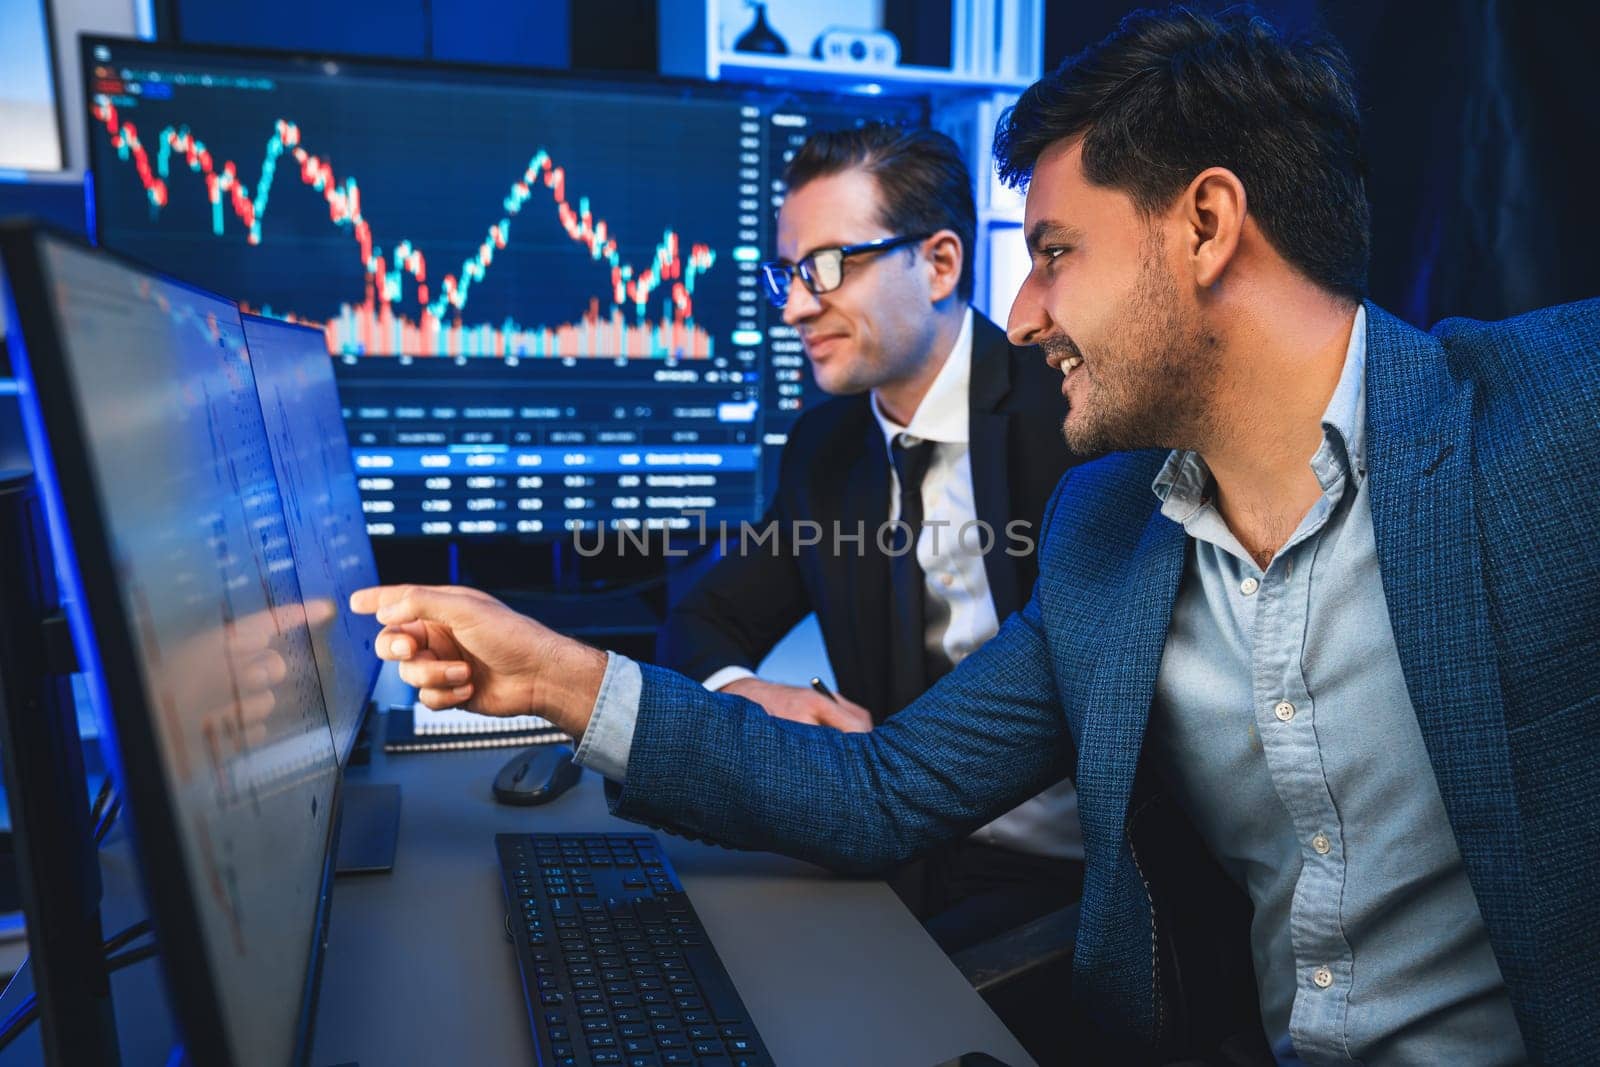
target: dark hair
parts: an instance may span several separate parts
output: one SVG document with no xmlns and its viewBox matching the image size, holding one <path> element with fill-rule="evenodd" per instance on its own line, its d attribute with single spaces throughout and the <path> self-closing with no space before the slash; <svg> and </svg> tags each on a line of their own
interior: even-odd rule
<svg viewBox="0 0 1600 1067">
<path fill-rule="evenodd" d="M 1029 88 L 999 122 L 994 143 L 1000 177 L 1010 186 L 1025 186 L 1041 153 L 1061 139 L 1081 135 L 1083 173 L 1094 184 L 1126 191 L 1147 216 L 1165 208 L 1204 168 L 1221 165 L 1236 173 L 1246 189 L 1248 210 L 1274 248 L 1292 265 L 1326 290 L 1358 299 L 1365 294 L 1370 245 L 1370 211 L 1365 192 L 1359 116 L 1348 58 L 1330 37 L 1285 41 L 1271 24 L 1246 7 L 1211 16 L 1175 6 L 1164 12 L 1137 11 L 1126 16 L 1112 34 L 1073 57 Z"/>
<path fill-rule="evenodd" d="M 949 137 L 933 130 L 908 128 L 875 122 L 849 129 L 817 132 L 809 137 L 788 164 L 783 178 L 791 192 L 815 179 L 858 168 L 875 178 L 881 195 L 880 222 L 895 234 L 929 234 L 942 229 L 953 230 L 960 240 L 964 257 L 956 294 L 963 302 L 972 299 L 976 218 L 972 181 L 958 145 Z"/>
</svg>

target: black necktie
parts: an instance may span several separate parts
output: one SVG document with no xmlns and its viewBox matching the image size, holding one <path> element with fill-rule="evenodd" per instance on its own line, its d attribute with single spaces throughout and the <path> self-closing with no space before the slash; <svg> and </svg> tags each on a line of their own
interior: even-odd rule
<svg viewBox="0 0 1600 1067">
<path fill-rule="evenodd" d="M 916 545 L 923 520 L 922 483 L 933 457 L 935 443 L 926 441 L 913 445 L 903 444 L 903 435 L 895 436 L 890 452 L 899 483 L 900 523 L 894 530 L 890 563 L 891 620 L 890 625 L 890 712 L 898 711 L 920 696 L 943 672 L 937 657 L 930 657 L 926 650 L 925 574 L 917 558 Z"/>
</svg>

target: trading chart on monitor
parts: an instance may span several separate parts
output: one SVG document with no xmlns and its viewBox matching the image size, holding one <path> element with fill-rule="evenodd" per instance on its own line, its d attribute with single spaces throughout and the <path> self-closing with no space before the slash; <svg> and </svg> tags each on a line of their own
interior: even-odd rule
<svg viewBox="0 0 1600 1067">
<path fill-rule="evenodd" d="M 148 43 L 89 39 L 84 46 L 98 230 L 103 243 L 235 298 L 250 311 L 319 326 L 334 357 L 370 532 L 377 536 L 542 535 L 600 526 L 675 527 L 699 521 L 754 518 L 773 489 L 776 454 L 799 411 L 815 398 L 798 340 L 760 296 L 758 262 L 770 256 L 784 161 L 809 132 L 877 118 L 920 121 L 922 103 L 766 94 L 673 83 L 581 81 L 529 73 L 198 51 Z"/>
</svg>

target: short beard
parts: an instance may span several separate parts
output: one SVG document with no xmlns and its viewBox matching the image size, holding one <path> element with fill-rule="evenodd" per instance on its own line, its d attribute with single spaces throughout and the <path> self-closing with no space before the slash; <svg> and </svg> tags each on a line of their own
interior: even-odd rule
<svg viewBox="0 0 1600 1067">
<path fill-rule="evenodd" d="M 1070 450 L 1080 455 L 1151 448 L 1193 448 L 1206 439 L 1212 416 L 1211 397 L 1217 383 L 1218 343 L 1198 322 L 1186 320 L 1172 279 L 1161 270 L 1156 248 L 1147 245 L 1134 291 L 1117 317 L 1127 326 L 1119 338 L 1101 347 L 1081 364 L 1089 386 L 1083 410 L 1063 422 L 1063 435 Z M 1063 335 L 1040 343 L 1047 355 L 1081 355 L 1079 348 Z"/>
</svg>

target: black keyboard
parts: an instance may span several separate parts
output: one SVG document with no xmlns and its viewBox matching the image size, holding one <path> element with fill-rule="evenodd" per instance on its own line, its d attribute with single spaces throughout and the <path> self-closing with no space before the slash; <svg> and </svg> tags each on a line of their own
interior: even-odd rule
<svg viewBox="0 0 1600 1067">
<path fill-rule="evenodd" d="M 669 862 L 652 834 L 498 834 L 496 838 L 508 908 L 507 929 L 514 942 L 541 1067 L 613 1065 L 637 1067 L 771 1067 L 772 1060 Z"/>
</svg>

